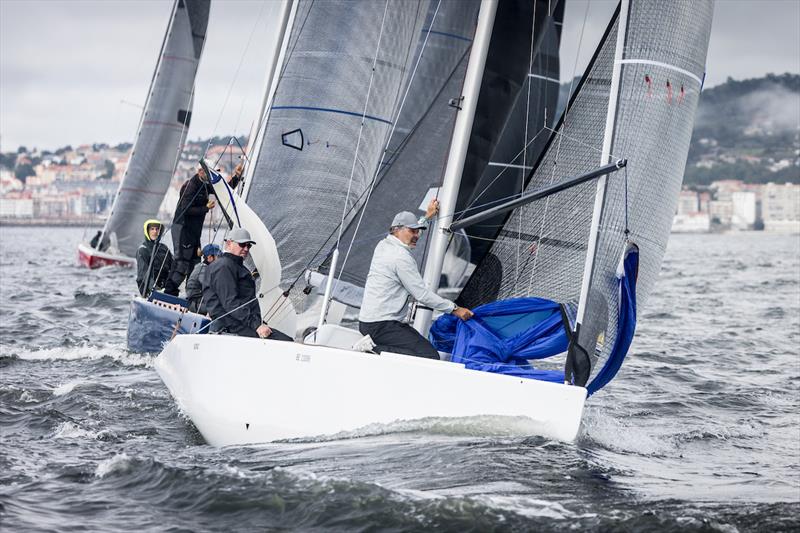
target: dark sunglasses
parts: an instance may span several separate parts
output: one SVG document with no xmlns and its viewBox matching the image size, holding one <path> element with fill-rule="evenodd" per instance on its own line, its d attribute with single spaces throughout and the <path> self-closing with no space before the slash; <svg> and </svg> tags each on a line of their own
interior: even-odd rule
<svg viewBox="0 0 800 533">
<path fill-rule="evenodd" d="M 253 245 L 253 243 L 249 242 L 245 242 L 247 243 L 236 243 L 242 248 L 251 248 Z"/>
</svg>

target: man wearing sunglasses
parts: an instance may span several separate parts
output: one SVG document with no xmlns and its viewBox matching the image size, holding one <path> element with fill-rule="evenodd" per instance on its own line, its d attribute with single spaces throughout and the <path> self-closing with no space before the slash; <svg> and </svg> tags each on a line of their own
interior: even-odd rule
<svg viewBox="0 0 800 533">
<path fill-rule="evenodd" d="M 439 359 L 439 354 L 432 344 L 405 321 L 409 295 L 420 304 L 442 312 L 452 313 L 464 321 L 474 316 L 471 310 L 457 306 L 454 302 L 443 298 L 427 287 L 419 272 L 417 263 L 411 252 L 416 246 L 422 230 L 426 228 L 429 220 L 438 212 L 439 202 L 434 198 L 428 206 L 425 217 L 419 219 L 407 211 L 398 213 L 394 218 L 390 227 L 390 233 L 376 246 L 365 285 L 362 304 L 359 315 L 359 331 L 364 335 L 369 335 L 375 345 L 374 350 L 378 353 L 385 351 L 433 359 Z"/>
<path fill-rule="evenodd" d="M 207 282 L 203 287 L 203 299 L 206 303 L 206 309 L 213 320 L 210 330 L 216 333 L 225 333 L 249 337 L 291 341 L 290 337 L 280 331 L 272 329 L 262 320 L 256 294 L 256 286 L 252 273 L 243 265 L 244 260 L 249 254 L 250 248 L 256 244 L 246 229 L 237 227 L 229 233 L 224 243 L 224 253 L 208 266 Z"/>
</svg>

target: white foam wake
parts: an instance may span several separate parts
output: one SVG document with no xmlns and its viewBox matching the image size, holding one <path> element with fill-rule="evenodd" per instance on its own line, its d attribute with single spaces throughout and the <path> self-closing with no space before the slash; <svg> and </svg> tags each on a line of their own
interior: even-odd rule
<svg viewBox="0 0 800 533">
<path fill-rule="evenodd" d="M 45 348 L 16 354 L 20 359 L 29 360 L 94 360 L 108 358 L 128 366 L 137 366 L 152 367 L 154 356 L 130 353 L 126 349 L 114 346 L 80 345 L 82 346 Z"/>
<path fill-rule="evenodd" d="M 102 478 L 113 473 L 124 473 L 130 471 L 133 465 L 130 458 L 127 454 L 123 453 L 99 462 L 95 471 L 95 477 Z"/>
</svg>

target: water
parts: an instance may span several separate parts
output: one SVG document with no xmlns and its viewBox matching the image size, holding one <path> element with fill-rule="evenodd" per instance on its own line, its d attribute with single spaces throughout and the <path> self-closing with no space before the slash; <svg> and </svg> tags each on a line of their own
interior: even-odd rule
<svg viewBox="0 0 800 533">
<path fill-rule="evenodd" d="M 800 515 L 800 238 L 760 234 L 672 236 L 660 281 L 641 317 L 631 355 L 616 380 L 589 401 L 580 438 L 571 445 L 525 436 L 523 430 L 479 418 L 465 421 L 439 420 L 399 424 L 336 440 L 314 440 L 218 450 L 207 446 L 189 420 L 182 416 L 152 368 L 152 357 L 126 353 L 125 344 L 127 305 L 135 285 L 131 269 L 88 271 L 75 266 L 75 248 L 82 231 L 68 228 L 2 228 L 0 232 L 0 527 L 3 531 L 179 531 L 276 529 L 389 530 L 582 530 L 701 531 L 798 530 Z"/>
</svg>

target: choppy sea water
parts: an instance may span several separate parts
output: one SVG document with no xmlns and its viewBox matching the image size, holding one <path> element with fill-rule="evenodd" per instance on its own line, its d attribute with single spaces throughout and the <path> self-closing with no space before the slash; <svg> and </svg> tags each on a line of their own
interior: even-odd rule
<svg viewBox="0 0 800 533">
<path fill-rule="evenodd" d="M 266 529 L 512 531 L 516 530 L 775 531 L 800 529 L 800 237 L 760 234 L 672 235 L 659 283 L 640 317 L 632 352 L 615 381 L 589 400 L 580 437 L 571 445 L 525 435 L 524 426 L 498 425 L 490 419 L 436 420 L 397 424 L 337 438 L 220 449 L 206 446 L 194 426 L 180 412 L 152 367 L 153 357 L 127 353 L 124 345 L 128 302 L 135 288 L 131 269 L 84 270 L 77 266 L 75 247 L 83 232 L 71 228 L 1 228 L 0 233 L 0 528 L 4 531 L 243 531 Z"/>
</svg>

